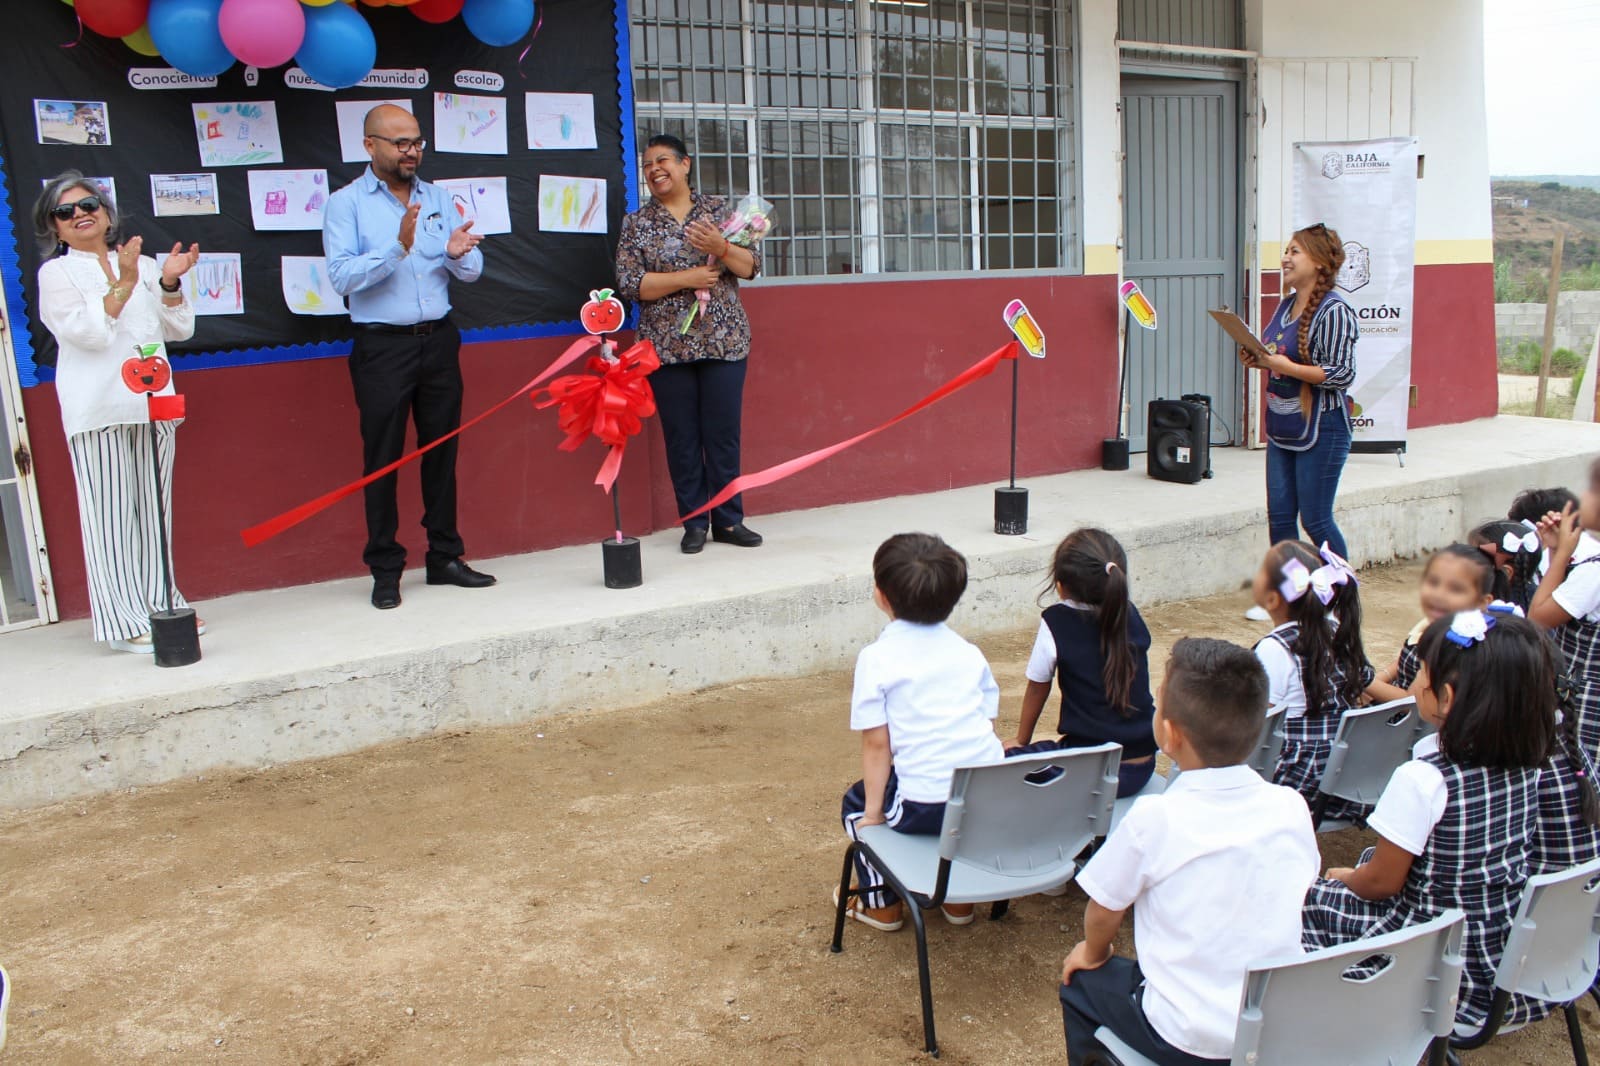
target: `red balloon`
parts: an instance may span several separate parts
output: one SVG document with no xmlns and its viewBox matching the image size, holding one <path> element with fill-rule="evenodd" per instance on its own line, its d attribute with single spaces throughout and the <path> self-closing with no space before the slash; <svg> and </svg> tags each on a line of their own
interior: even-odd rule
<svg viewBox="0 0 1600 1066">
<path fill-rule="evenodd" d="M 464 5 L 464 0 L 417 0 L 408 6 L 412 14 L 426 22 L 438 24 L 448 22 L 459 15 Z"/>
<path fill-rule="evenodd" d="M 86 27 L 101 35 L 118 38 L 134 33 L 146 24 L 151 0 L 76 0 L 76 12 Z"/>
</svg>

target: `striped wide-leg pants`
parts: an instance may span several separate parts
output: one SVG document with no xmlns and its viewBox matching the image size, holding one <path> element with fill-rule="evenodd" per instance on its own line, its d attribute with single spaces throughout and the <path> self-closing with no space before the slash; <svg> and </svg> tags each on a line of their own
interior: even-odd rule
<svg viewBox="0 0 1600 1066">
<path fill-rule="evenodd" d="M 166 609 L 165 592 L 148 424 L 116 425 L 73 435 L 68 440 L 76 483 L 94 637 L 96 641 L 127 640 L 150 631 L 150 614 Z M 171 544 L 172 484 L 176 422 L 157 422 L 155 428 L 165 512 L 167 543 Z M 181 594 L 174 587 L 173 608 L 188 606 Z"/>
</svg>

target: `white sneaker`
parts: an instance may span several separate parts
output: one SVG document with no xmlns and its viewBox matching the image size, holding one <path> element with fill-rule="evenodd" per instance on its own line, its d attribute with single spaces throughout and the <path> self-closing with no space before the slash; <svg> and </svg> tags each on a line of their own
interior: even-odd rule
<svg viewBox="0 0 1600 1066">
<path fill-rule="evenodd" d="M 115 650 L 138 654 L 153 654 L 153 639 L 151 633 L 147 632 L 126 640 L 118 640 L 114 639 L 107 642 L 108 646 Z"/>
<path fill-rule="evenodd" d="M 1244 617 L 1249 620 L 1257 622 L 1267 622 L 1271 620 L 1271 617 L 1266 610 L 1258 605 L 1253 605 L 1244 613 Z"/>
</svg>

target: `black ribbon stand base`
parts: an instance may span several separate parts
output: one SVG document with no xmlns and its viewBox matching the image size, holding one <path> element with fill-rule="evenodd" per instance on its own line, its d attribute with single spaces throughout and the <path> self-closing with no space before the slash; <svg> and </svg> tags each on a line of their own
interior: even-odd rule
<svg viewBox="0 0 1600 1066">
<path fill-rule="evenodd" d="M 1106 471 L 1127 471 L 1130 466 L 1130 444 L 1128 438 L 1119 437 L 1113 438 L 1104 438 L 1102 446 L 1102 469 Z"/>
<path fill-rule="evenodd" d="M 198 662 L 201 658 L 196 611 L 190 607 L 154 612 L 150 616 L 155 665 L 162 667 L 181 667 Z"/>
<path fill-rule="evenodd" d="M 994 517 L 994 529 L 996 534 L 1005 535 L 1022 535 L 1028 531 L 1028 488 L 1014 486 L 995 488 Z"/>
<path fill-rule="evenodd" d="M 630 536 L 620 540 L 609 538 L 602 542 L 604 581 L 606 587 L 612 589 L 624 589 L 637 587 L 643 584 L 640 540 Z"/>
</svg>

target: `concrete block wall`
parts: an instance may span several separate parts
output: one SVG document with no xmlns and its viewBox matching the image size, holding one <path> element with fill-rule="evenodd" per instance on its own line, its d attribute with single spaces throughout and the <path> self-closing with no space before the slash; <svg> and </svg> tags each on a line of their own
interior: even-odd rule
<svg viewBox="0 0 1600 1066">
<path fill-rule="evenodd" d="M 1567 347 L 1581 355 L 1587 353 L 1600 329 L 1600 291 L 1562 292 L 1558 298 L 1555 334 L 1555 348 Z M 1546 306 L 1542 303 L 1500 303 L 1495 306 L 1496 335 L 1499 348 L 1503 351 L 1513 348 L 1523 339 L 1542 343 Z"/>
</svg>

